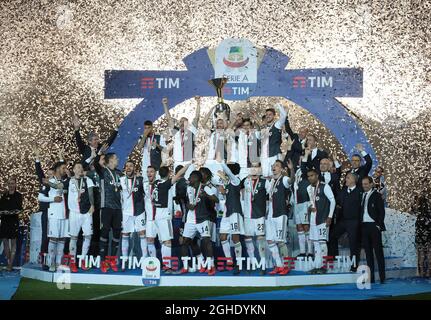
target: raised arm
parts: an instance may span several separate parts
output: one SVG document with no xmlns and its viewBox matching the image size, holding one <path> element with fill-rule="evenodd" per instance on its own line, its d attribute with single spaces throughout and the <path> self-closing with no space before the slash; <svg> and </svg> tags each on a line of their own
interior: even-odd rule
<svg viewBox="0 0 431 320">
<path fill-rule="evenodd" d="M 275 126 L 276 128 L 281 129 L 285 122 L 287 115 L 287 113 L 283 104 L 282 103 L 278 103 L 274 106 L 278 109 L 280 115 L 279 119 L 276 121 Z"/>
<path fill-rule="evenodd" d="M 81 124 L 80 120 L 75 113 L 74 115 L 73 113 L 72 119 L 73 127 L 74 125 L 75 138 L 79 153 L 82 155 L 84 154 L 86 144 L 84 142 L 81 136 L 80 132 L 80 128 Z"/>
<path fill-rule="evenodd" d="M 182 175 L 186 172 L 190 165 L 191 164 L 185 164 L 183 168 L 178 171 L 177 174 L 173 175 L 175 176 L 171 178 L 172 184 L 173 184 L 180 179 Z"/>
<path fill-rule="evenodd" d="M 42 168 L 40 160 L 40 152 L 38 148 L 36 146 L 33 151 L 35 156 L 35 168 L 36 174 L 38 178 L 39 183 L 42 183 L 43 178 L 45 178 L 45 175 Z"/>
<path fill-rule="evenodd" d="M 289 119 L 287 115 L 286 114 L 285 124 L 284 122 L 285 128 L 285 129 L 287 133 L 293 142 L 294 138 L 295 140 L 295 134 L 290 126 Z"/>
<path fill-rule="evenodd" d="M 207 125 L 207 123 L 209 119 L 213 113 L 215 108 L 215 105 L 214 108 L 213 106 L 205 116 L 203 120 L 202 125 L 203 129 L 207 130 L 211 130 L 210 129 Z"/>
<path fill-rule="evenodd" d="M 197 104 L 196 109 L 195 117 L 192 122 L 192 124 L 196 127 L 194 128 L 198 128 L 198 125 L 200 117 L 201 99 L 201 97 L 199 96 L 195 96 L 195 100 Z"/>
<path fill-rule="evenodd" d="M 115 128 L 109 137 L 106 141 L 106 144 L 110 147 L 114 141 L 118 134 L 118 130 L 116 127 L 116 130 Z"/>
<path fill-rule="evenodd" d="M 236 177 L 225 163 L 221 163 L 223 170 L 228 176 L 233 185 L 239 185 L 241 181 L 240 180 L 237 176 Z"/>
<path fill-rule="evenodd" d="M 163 99 L 162 97 L 162 103 L 164 111 L 165 114 L 168 122 L 168 125 L 171 130 L 174 129 L 174 121 L 170 114 L 168 104 L 168 100 L 165 96 Z"/>
<path fill-rule="evenodd" d="M 372 160 L 370 156 L 365 150 L 363 145 L 362 144 L 358 144 L 357 143 L 356 148 L 361 154 L 365 161 L 365 164 L 362 166 L 364 171 L 364 176 L 367 176 L 369 173 L 372 167 Z"/>
</svg>

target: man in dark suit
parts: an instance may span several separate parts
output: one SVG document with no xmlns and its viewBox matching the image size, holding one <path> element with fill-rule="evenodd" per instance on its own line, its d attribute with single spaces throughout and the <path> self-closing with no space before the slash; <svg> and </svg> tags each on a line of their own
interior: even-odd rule
<svg viewBox="0 0 431 320">
<path fill-rule="evenodd" d="M 76 115 L 73 115 L 73 124 L 75 131 L 75 137 L 79 152 L 82 156 L 81 162 L 85 171 L 88 171 L 90 166 L 92 163 L 98 152 L 101 148 L 103 144 L 100 142 L 100 138 L 96 132 L 90 132 L 87 137 L 88 144 L 84 142 L 82 138 L 79 130 L 80 130 L 81 123 L 79 119 Z M 112 145 L 118 133 L 118 129 L 115 129 L 111 134 L 104 144 L 106 144 L 108 148 Z"/>
<path fill-rule="evenodd" d="M 374 274 L 374 254 L 375 254 L 378 266 L 379 272 L 380 283 L 384 283 L 385 279 L 385 264 L 382 241 L 382 237 L 381 233 L 386 230 L 384 222 L 385 214 L 384 202 L 381 195 L 373 186 L 373 177 L 367 176 L 362 179 L 363 192 L 361 206 L 361 222 L 362 245 L 365 251 L 367 263 L 367 265 L 370 269 L 371 277 L 371 282 L 375 283 Z"/>
<path fill-rule="evenodd" d="M 346 186 L 339 193 L 337 200 L 337 204 L 338 210 L 335 224 L 329 234 L 329 245 L 328 256 L 338 256 L 338 239 L 346 232 L 349 240 L 350 253 L 351 258 L 355 257 L 356 261 L 355 265 L 352 265 L 351 270 L 352 272 L 356 272 L 359 260 L 360 247 L 359 244 L 359 227 L 361 208 L 361 191 L 356 187 L 358 176 L 352 173 L 348 173 L 346 177 Z"/>
<path fill-rule="evenodd" d="M 368 175 L 371 169 L 372 165 L 372 160 L 370 156 L 365 150 L 362 144 L 357 144 L 356 149 L 361 154 L 354 154 L 351 159 L 350 164 L 351 162 L 351 169 L 346 172 L 346 174 L 352 172 L 350 173 L 355 173 L 358 177 L 357 187 L 362 191 L 362 179 Z M 362 157 L 364 158 L 365 162 L 365 164 L 361 165 L 361 161 Z M 344 184 L 345 186 L 345 181 Z"/>
<path fill-rule="evenodd" d="M 319 180 L 329 185 L 330 186 L 335 197 L 339 194 L 340 186 L 341 166 L 335 158 L 333 162 L 328 158 L 324 158 L 320 160 L 320 169 Z M 335 168 L 334 166 L 335 163 Z"/>
<path fill-rule="evenodd" d="M 317 147 L 317 138 L 314 134 L 309 134 L 307 137 L 307 146 L 305 150 L 304 155 L 305 159 L 307 159 L 307 169 L 310 170 L 314 169 L 315 170 L 320 174 L 320 161 L 323 159 L 328 157 L 328 153 L 325 151 Z"/>
<path fill-rule="evenodd" d="M 299 133 L 294 133 L 290 125 L 288 117 L 286 117 L 285 124 L 285 129 L 287 133 L 292 141 L 291 149 L 288 151 L 284 160 L 286 166 L 289 158 L 291 160 L 295 169 L 300 166 L 299 159 L 302 154 L 303 156 L 306 143 L 306 138 L 309 130 L 305 127 L 301 127 L 298 132 Z"/>
</svg>

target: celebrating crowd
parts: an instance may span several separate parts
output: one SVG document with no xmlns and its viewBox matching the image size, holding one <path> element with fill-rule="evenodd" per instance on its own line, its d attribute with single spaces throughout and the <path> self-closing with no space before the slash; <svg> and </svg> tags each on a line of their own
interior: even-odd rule
<svg viewBox="0 0 431 320">
<path fill-rule="evenodd" d="M 35 149 L 37 174 L 40 184 L 38 197 L 42 220 L 43 231 L 41 252 L 47 255 L 46 268 L 54 272 L 64 261 L 65 251 L 71 258 L 68 264 L 72 272 L 88 268 L 85 262 L 77 263 L 76 254 L 101 256 L 101 272 L 118 271 L 119 263 L 111 256 L 129 256 L 131 236 L 137 232 L 142 256 L 172 257 L 173 221 L 174 212 L 180 212 L 182 218 L 179 257 L 215 258 L 215 241 L 219 240 L 225 257 L 237 260 L 245 254 L 249 257 L 264 258 L 269 251 L 274 267 L 268 274 L 287 275 L 290 269 L 284 258 L 289 256 L 287 241 L 288 220 L 293 217 L 297 232 L 300 257 L 313 257 L 318 263 L 311 273 L 326 273 L 324 258 L 338 256 L 338 240 L 346 233 L 348 237 L 351 257 L 357 259 L 351 270 L 356 270 L 361 248 L 365 250 L 367 264 L 371 271 L 371 281 L 374 282 L 374 255 L 377 259 L 380 282 L 385 281 L 385 269 L 381 234 L 384 230 L 386 188 L 384 183 L 382 167 L 378 167 L 371 177 L 372 159 L 361 144 L 356 145 L 357 152 L 351 157 L 349 168 L 343 169 L 336 156 L 320 148 L 318 136 L 303 127 L 294 133 L 289 122 L 287 105 L 281 102 L 266 110 L 263 116 L 237 114 L 230 120 L 230 112 L 217 113 L 215 105 L 200 122 L 200 98 L 196 97 L 196 115 L 190 123 L 187 118 L 173 119 L 169 112 L 168 100 L 164 98 L 162 102 L 168 124 L 168 131 L 158 132 L 151 121 L 144 121 L 144 131 L 136 147 L 143 153 L 139 173 L 137 164 L 129 160 L 125 162 L 124 168 L 118 168 L 119 157 L 108 150 L 118 134 L 116 129 L 103 144 L 96 133 L 90 132 L 85 142 L 80 135 L 81 123 L 75 114 L 70 124 L 74 125 L 76 145 L 82 159 L 69 168 L 61 158 L 44 173 L 40 160 L 40 150 Z M 207 135 L 205 161 L 199 164 L 195 158 L 197 134 Z M 198 271 L 214 275 L 216 271 L 214 259 L 209 259 L 209 266 Z M 163 268 L 165 273 L 173 273 L 171 263 L 168 259 Z M 288 150 L 283 155 L 280 144 L 288 140 Z M 240 274 L 240 267 L 234 263 L 234 274 Z M 2 222 L 0 234 L 4 234 L 7 223 Z M 10 194 L 14 195 L 14 182 L 10 181 Z M 188 273 L 190 268 L 183 266 L 179 273 Z M 165 165 L 168 158 L 173 159 L 173 165 Z M 156 249 L 157 240 L 161 248 L 160 255 Z M 18 209 L 20 201 L 17 196 L 15 200 Z"/>
</svg>

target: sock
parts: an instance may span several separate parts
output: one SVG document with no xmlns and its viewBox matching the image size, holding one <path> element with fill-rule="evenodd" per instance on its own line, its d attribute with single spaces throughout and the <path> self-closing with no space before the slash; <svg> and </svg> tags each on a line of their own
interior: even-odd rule
<svg viewBox="0 0 431 320">
<path fill-rule="evenodd" d="M 162 260 L 166 257 L 171 257 L 171 246 L 168 246 L 164 244 L 162 244 L 161 248 Z M 166 265 L 169 269 L 171 266 L 171 260 L 166 260 Z"/>
<path fill-rule="evenodd" d="M 302 231 L 298 231 L 298 238 L 300 254 L 305 254 L 306 250 L 305 249 L 306 241 L 306 237 L 304 232 Z"/>
<path fill-rule="evenodd" d="M 148 253 L 150 257 L 156 257 L 156 249 L 154 243 L 149 243 L 148 246 Z"/>
<path fill-rule="evenodd" d="M 147 240 L 145 236 L 140 236 L 140 244 L 142 253 L 142 257 L 145 258 L 148 256 Z"/>
<path fill-rule="evenodd" d="M 72 259 L 76 257 L 77 243 L 77 239 L 75 238 L 70 238 L 69 249 L 69 254 L 72 258 Z"/>
<path fill-rule="evenodd" d="M 230 244 L 228 240 L 223 240 L 225 241 L 221 241 L 222 246 L 225 257 L 230 258 L 231 256 Z"/>
<path fill-rule="evenodd" d="M 289 256 L 288 251 L 288 249 L 286 243 L 282 242 L 281 242 L 277 244 L 279 248 L 279 253 L 282 258 L 287 257 Z"/>
<path fill-rule="evenodd" d="M 106 239 L 102 239 L 101 237 L 100 242 L 100 251 L 101 261 L 104 261 L 107 254 L 108 248 L 108 240 Z"/>
<path fill-rule="evenodd" d="M 276 266 L 278 267 L 282 267 L 283 265 L 280 256 L 278 247 L 275 243 L 271 243 L 270 245 L 269 243 L 269 250 L 270 250 Z"/>
<path fill-rule="evenodd" d="M 119 239 L 115 239 L 113 238 L 111 242 L 111 256 L 117 256 L 118 252 L 119 242 L 120 240 Z"/>
<path fill-rule="evenodd" d="M 242 246 L 240 241 L 238 241 L 238 242 L 234 244 L 235 258 L 238 259 L 236 258 L 241 258 L 242 256 Z M 233 265 L 237 266 L 238 262 L 239 263 L 238 261 Z"/>
<path fill-rule="evenodd" d="M 314 241 L 313 246 L 314 244 L 314 257 L 316 268 L 321 268 L 322 266 L 322 258 L 321 256 L 322 252 L 320 247 L 320 243 L 318 241 Z"/>
<path fill-rule="evenodd" d="M 253 242 L 253 239 L 245 239 L 245 243 L 247 251 L 248 257 L 253 258 L 255 257 L 255 250 Z"/>
<path fill-rule="evenodd" d="M 323 265 L 323 257 L 326 257 L 328 254 L 327 242 L 325 241 L 319 241 L 320 250 L 321 254 L 320 252 L 322 259 L 322 267 Z"/>
<path fill-rule="evenodd" d="M 309 232 L 305 232 L 305 240 L 307 243 L 307 253 L 309 254 L 313 254 L 314 250 L 313 246 L 313 242 L 314 241 L 310 240 L 309 236 Z"/>
<path fill-rule="evenodd" d="M 48 249 L 49 261 L 50 265 L 55 264 L 55 258 L 57 242 L 51 239 L 50 238 L 48 245 Z"/>
<path fill-rule="evenodd" d="M 91 236 L 84 236 L 84 240 L 83 242 L 81 255 L 84 257 L 84 258 L 83 262 L 84 260 L 85 262 L 85 257 L 88 253 L 91 242 Z"/>
<path fill-rule="evenodd" d="M 129 249 L 129 243 L 130 237 L 128 235 L 124 235 L 122 236 L 121 247 L 121 255 L 124 257 L 128 257 Z"/>
<path fill-rule="evenodd" d="M 56 263 L 57 265 L 61 265 L 62 261 L 62 259 L 64 252 L 64 246 L 65 244 L 63 240 L 57 242 L 56 253 Z"/>
<path fill-rule="evenodd" d="M 257 242 L 258 250 L 260 258 L 260 259 L 265 258 L 265 249 L 266 243 L 265 239 L 258 239 Z"/>
</svg>

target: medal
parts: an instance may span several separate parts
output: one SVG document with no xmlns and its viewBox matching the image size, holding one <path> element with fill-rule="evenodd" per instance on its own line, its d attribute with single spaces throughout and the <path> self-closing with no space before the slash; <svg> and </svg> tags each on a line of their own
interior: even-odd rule
<svg viewBox="0 0 431 320">
<path fill-rule="evenodd" d="M 253 202 L 255 194 L 257 194 L 257 188 L 259 184 L 259 179 L 256 180 L 252 179 L 252 183 L 251 196 Z"/>
<path fill-rule="evenodd" d="M 134 190 L 134 188 L 136 180 L 136 176 L 134 176 L 132 181 L 131 182 L 131 187 L 129 190 L 129 185 L 128 180 L 131 180 L 127 178 L 125 179 L 127 179 L 126 182 L 127 189 L 128 193 L 128 198 L 130 198 Z"/>
<path fill-rule="evenodd" d="M 113 183 L 115 187 L 115 192 L 118 192 L 117 181 L 117 176 L 114 172 L 114 175 L 108 167 L 107 169 L 111 176 Z"/>
<path fill-rule="evenodd" d="M 74 183 L 78 193 L 78 197 L 77 199 L 78 203 L 80 202 L 82 190 L 81 191 L 83 183 L 83 178 L 80 178 L 79 183 L 78 182 L 76 178 L 74 179 Z"/>
<path fill-rule="evenodd" d="M 150 152 L 150 149 L 153 149 L 154 151 L 155 147 L 154 145 L 153 147 L 153 143 L 155 135 L 154 134 L 150 137 L 152 138 L 147 138 L 147 142 L 148 152 Z M 150 140 L 148 144 L 148 139 Z"/>
<path fill-rule="evenodd" d="M 191 201 L 192 205 L 196 206 L 195 205 L 197 204 L 199 197 L 202 185 L 202 183 L 200 183 L 199 186 L 194 195 L 194 199 Z"/>
<path fill-rule="evenodd" d="M 270 191 L 270 200 L 272 200 L 274 192 L 276 192 L 279 190 L 275 187 L 278 185 L 279 181 L 283 176 L 284 175 L 280 175 L 280 176 L 272 185 Z"/>
</svg>

